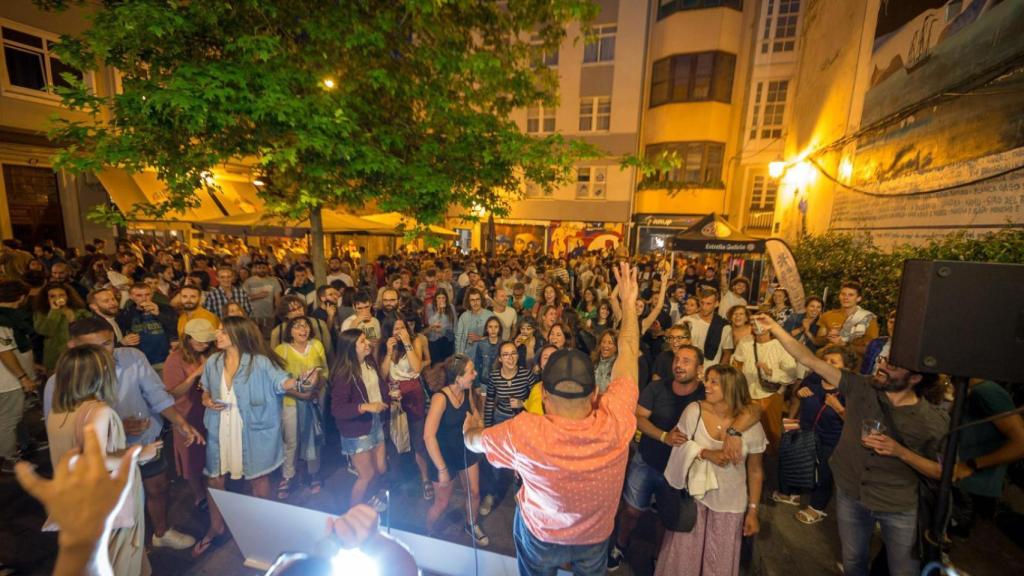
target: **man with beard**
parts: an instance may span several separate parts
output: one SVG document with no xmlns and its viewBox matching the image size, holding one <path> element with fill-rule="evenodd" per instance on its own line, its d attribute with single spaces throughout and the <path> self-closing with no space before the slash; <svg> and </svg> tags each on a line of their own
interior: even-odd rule
<svg viewBox="0 0 1024 576">
<path fill-rule="evenodd" d="M 691 345 L 680 345 L 674 353 L 672 380 L 654 381 L 641 391 L 636 411 L 637 427 L 642 434 L 638 449 L 630 462 L 623 491 L 617 529 L 608 553 L 607 568 L 614 571 L 621 565 L 629 538 L 644 511 L 648 509 L 659 486 L 666 481 L 664 471 L 673 448 L 687 443 L 687 434 L 676 426 L 685 408 L 692 402 L 704 399 L 703 374 L 704 355 L 700 349 Z M 750 409 L 739 416 L 730 430 L 738 431 L 737 435 L 728 434 L 725 447 L 737 459 L 741 453 L 741 432 L 759 421 L 760 411 L 756 405 L 751 405 Z"/>
<path fill-rule="evenodd" d="M 392 288 L 385 288 L 381 295 L 381 308 L 376 311 L 375 315 L 379 322 L 383 325 L 389 321 L 394 321 L 399 303 L 399 295 L 398 291 Z"/>
<path fill-rule="evenodd" d="M 839 391 L 846 399 L 846 424 L 830 461 L 837 489 L 837 521 L 841 545 L 844 575 L 865 576 L 869 573 L 871 537 L 876 523 L 880 524 L 890 572 L 893 576 L 908 576 L 920 573 L 917 549 L 918 474 L 937 479 L 942 471 L 937 462 L 943 448 L 942 440 L 948 427 L 948 414 L 918 396 L 918 391 L 934 385 L 937 375 L 916 373 L 881 361 L 875 375 L 860 375 L 834 367 L 816 356 L 767 315 L 759 314 L 752 319 L 768 330 L 797 361 L 817 373 L 828 382 L 839 382 Z M 968 467 L 958 467 L 955 480 L 970 474 Z"/>
<path fill-rule="evenodd" d="M 180 314 L 178 319 L 177 328 L 179 339 L 183 338 L 185 325 L 192 319 L 200 318 L 208 321 L 216 329 L 220 327 L 220 322 L 216 315 L 205 308 L 201 306 L 202 292 L 200 288 L 192 284 L 186 284 L 180 290 L 176 299 L 180 308 Z"/>
<path fill-rule="evenodd" d="M 351 266 L 346 262 L 337 256 L 332 256 L 328 262 L 328 273 L 326 277 L 327 284 L 332 284 L 335 280 L 339 280 L 346 286 L 353 286 L 354 282 L 351 273 Z"/>
<path fill-rule="evenodd" d="M 248 294 L 251 302 L 252 310 L 250 318 L 260 327 L 263 334 L 268 336 L 274 325 L 274 315 L 282 295 L 282 285 L 276 278 L 269 276 L 269 264 L 264 260 L 253 260 L 252 265 L 253 276 L 245 280 L 243 287 Z"/>
<path fill-rule="evenodd" d="M 124 335 L 121 330 L 116 317 L 120 310 L 119 302 L 112 289 L 108 288 L 101 288 L 90 292 L 87 296 L 87 303 L 90 310 L 99 318 L 106 320 L 115 334 L 115 342 L 120 343 Z"/>
<path fill-rule="evenodd" d="M 71 270 L 68 262 L 55 262 L 50 269 L 50 282 L 64 284 L 70 286 L 84 298 L 88 295 L 88 291 L 75 280 L 71 276 Z"/>
</svg>

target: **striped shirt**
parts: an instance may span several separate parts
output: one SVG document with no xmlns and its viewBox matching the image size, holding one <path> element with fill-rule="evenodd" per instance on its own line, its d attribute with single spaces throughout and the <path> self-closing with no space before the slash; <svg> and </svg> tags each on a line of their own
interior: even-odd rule
<svg viewBox="0 0 1024 576">
<path fill-rule="evenodd" d="M 490 373 L 485 404 L 485 425 L 489 426 L 497 422 L 508 420 L 520 412 L 523 408 L 513 409 L 508 401 L 512 398 L 524 401 L 528 398 L 531 387 L 537 380 L 533 372 L 517 365 L 515 376 L 510 379 L 503 376 L 500 367 L 493 369 Z"/>
</svg>

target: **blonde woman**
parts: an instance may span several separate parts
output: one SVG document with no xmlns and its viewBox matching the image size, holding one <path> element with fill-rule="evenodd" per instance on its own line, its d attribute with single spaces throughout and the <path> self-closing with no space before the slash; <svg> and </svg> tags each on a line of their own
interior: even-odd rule
<svg viewBox="0 0 1024 576">
<path fill-rule="evenodd" d="M 88 344 L 68 349 L 56 361 L 52 407 L 46 419 L 46 425 L 51 462 L 55 469 L 66 452 L 84 447 L 85 426 L 92 426 L 107 454 L 107 468 L 112 472 L 117 471 L 126 449 L 126 437 L 121 419 L 110 405 L 116 401 L 115 388 L 117 384 L 114 360 L 108 351 L 99 346 Z M 141 477 L 135 466 L 131 472 L 130 485 L 125 503 L 112 521 L 113 527 L 108 544 L 108 553 L 114 574 L 148 575 L 152 572 L 145 552 L 145 510 Z M 163 443 L 158 441 L 145 446 L 139 456 L 140 464 L 156 457 Z"/>
</svg>

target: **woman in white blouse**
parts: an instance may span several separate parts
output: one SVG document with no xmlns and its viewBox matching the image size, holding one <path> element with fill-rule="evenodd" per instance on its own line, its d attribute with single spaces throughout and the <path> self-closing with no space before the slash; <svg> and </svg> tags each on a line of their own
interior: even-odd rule
<svg viewBox="0 0 1024 576">
<path fill-rule="evenodd" d="M 682 574 L 701 574 L 719 576 L 738 576 L 742 537 L 755 535 L 759 531 L 758 508 L 763 482 L 763 453 L 766 447 L 765 435 L 760 423 L 742 432 L 744 462 L 737 464 L 729 462 L 724 455 L 724 441 L 735 420 L 751 403 L 747 381 L 739 371 L 730 366 L 716 365 L 707 370 L 704 383 L 706 400 L 689 404 L 682 414 L 678 427 L 688 433 L 695 430 L 694 437 L 683 446 L 674 448 L 674 452 L 694 448 L 687 445 L 694 442 L 700 451 L 689 472 L 705 463 L 709 465 L 717 486 L 699 495 L 694 494 L 698 516 L 691 532 L 666 532 L 656 567 L 655 576 L 672 576 Z M 665 473 L 674 486 L 689 471 L 672 468 L 684 459 L 673 454 Z"/>
</svg>

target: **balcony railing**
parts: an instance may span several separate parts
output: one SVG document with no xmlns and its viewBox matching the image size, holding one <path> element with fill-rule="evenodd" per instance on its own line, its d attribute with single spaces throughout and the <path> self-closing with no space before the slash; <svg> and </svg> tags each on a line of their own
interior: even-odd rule
<svg viewBox="0 0 1024 576">
<path fill-rule="evenodd" d="M 745 228 L 749 232 L 753 232 L 770 233 L 772 228 L 774 213 L 774 209 L 755 209 L 751 208 L 748 213 L 747 224 Z"/>
</svg>

